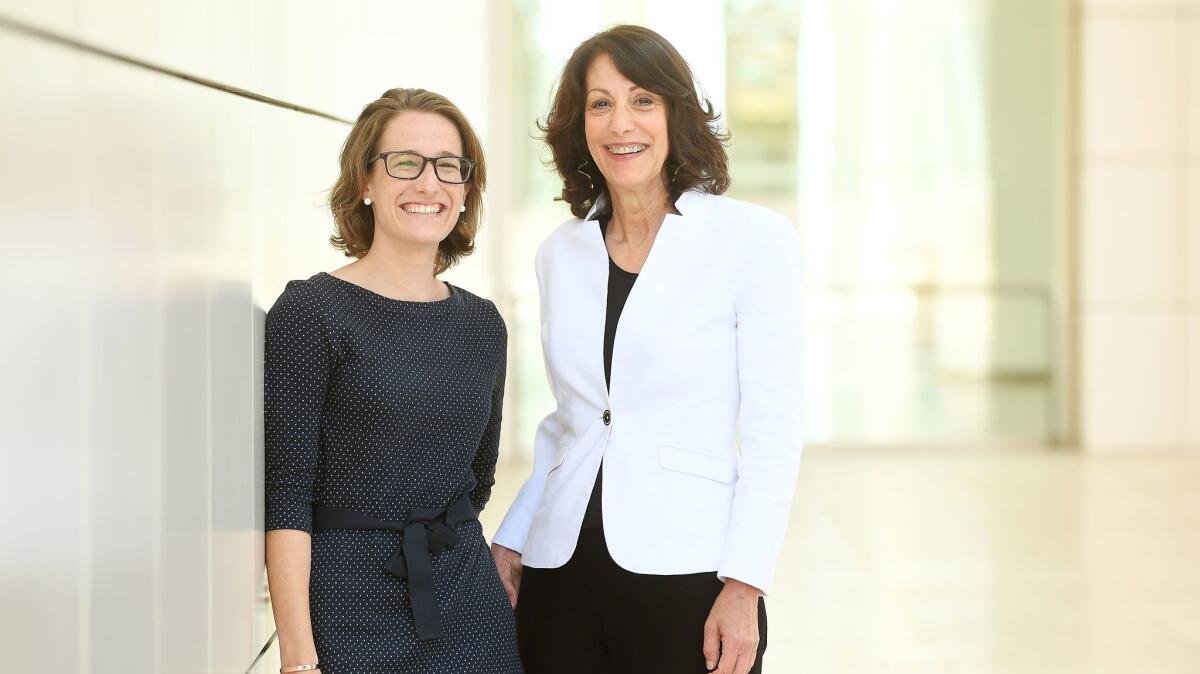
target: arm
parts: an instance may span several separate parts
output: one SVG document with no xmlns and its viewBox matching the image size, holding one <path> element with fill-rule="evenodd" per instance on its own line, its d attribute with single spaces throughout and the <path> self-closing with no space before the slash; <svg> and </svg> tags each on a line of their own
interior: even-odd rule
<svg viewBox="0 0 1200 674">
<path fill-rule="evenodd" d="M 520 490 L 494 537 L 494 544 L 519 554 L 524 548 L 530 527 L 543 495 L 546 477 L 549 471 L 564 430 L 560 414 L 557 409 L 543 419 L 536 430 L 534 442 L 534 465 L 530 475 Z M 538 280 L 543 353 L 549 386 L 557 399 L 554 381 L 549 372 L 549 362 L 544 358 L 550 348 L 547 337 L 547 327 L 549 320 L 547 294 L 542 270 L 543 244 L 535 259 L 535 272 Z"/>
<path fill-rule="evenodd" d="M 721 579 L 735 578 L 766 593 L 771 583 L 787 527 L 803 442 L 802 271 L 799 238 L 791 224 L 777 215 L 764 225 L 763 237 L 748 248 L 736 295 L 737 351 L 740 401 L 738 415 L 740 456 L 730 523 L 719 569 Z"/>
<path fill-rule="evenodd" d="M 498 459 L 502 420 L 507 358 L 507 333 L 503 320 L 497 312 L 496 318 L 501 328 L 501 342 L 491 398 L 491 408 L 489 420 L 484 430 L 474 459 L 471 466 L 475 477 L 475 484 L 470 494 L 470 500 L 476 512 L 482 512 L 490 497 L 492 488 L 495 483 L 495 470 Z"/>
<path fill-rule="evenodd" d="M 801 327 L 802 277 L 799 240 L 791 224 L 781 218 L 772 218 L 765 226 L 765 239 L 756 242 L 745 256 L 736 294 L 737 346 L 738 351 L 740 455 L 730 522 L 718 575 L 726 581 L 704 626 L 703 651 L 707 666 L 720 674 L 749 671 L 758 655 L 758 600 L 769 587 L 786 530 L 803 441 L 802 408 L 802 356 Z"/>
<path fill-rule="evenodd" d="M 492 540 L 497 544 L 518 553 L 523 550 L 534 515 L 539 507 L 545 486 L 546 477 L 550 470 L 556 448 L 562 435 L 562 430 L 559 414 L 556 410 L 545 417 L 539 425 L 535 434 L 534 465 L 530 475 L 523 485 Z"/>
<path fill-rule="evenodd" d="M 557 412 L 553 412 L 539 424 L 535 438 L 535 456 L 533 469 L 518 494 L 493 538 L 491 548 L 498 572 L 512 606 L 516 606 L 523 566 L 521 552 L 524 548 L 533 517 L 539 505 L 556 446 L 562 433 Z"/>
<path fill-rule="evenodd" d="M 269 586 L 283 666 L 318 663 L 309 610 L 309 577 L 311 565 L 312 508 L 319 463 L 321 417 L 332 361 L 319 300 L 304 284 L 292 282 L 267 315 L 264 373 L 264 422 L 266 529 L 266 558 Z"/>
<path fill-rule="evenodd" d="M 534 515 L 539 507 L 544 490 L 546 477 L 563 434 L 561 418 L 557 409 L 543 419 L 536 430 L 534 442 L 534 465 L 530 475 L 522 487 L 493 538 L 492 553 L 500 576 L 512 606 L 516 606 L 522 570 L 521 552 L 524 548 Z M 543 355 L 549 352 L 546 327 L 548 322 L 547 298 L 541 266 L 542 250 L 540 247 L 535 260 L 535 272 L 538 280 L 542 333 Z M 553 379 L 549 374 L 549 364 L 546 360 L 545 365 L 550 388 L 557 399 Z"/>
<path fill-rule="evenodd" d="M 308 596 L 311 558 L 311 536 L 306 532 L 287 529 L 281 529 L 266 532 L 266 560 L 273 615 L 277 627 L 281 663 L 283 667 L 318 663 L 311 624 Z"/>
</svg>

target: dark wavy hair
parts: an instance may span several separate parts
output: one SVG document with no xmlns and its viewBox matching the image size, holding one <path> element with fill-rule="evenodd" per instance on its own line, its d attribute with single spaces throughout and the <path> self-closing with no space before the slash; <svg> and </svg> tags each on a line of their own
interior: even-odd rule
<svg viewBox="0 0 1200 674">
<path fill-rule="evenodd" d="M 538 126 L 552 152 L 552 162 L 564 183 L 559 200 L 567 202 L 576 217 L 584 217 L 599 193 L 605 189 L 605 182 L 588 150 L 584 132 L 587 70 L 598 55 L 606 53 L 621 73 L 637 85 L 662 97 L 666 101 L 669 151 L 663 170 L 663 178 L 672 204 L 684 191 L 697 187 L 710 194 L 722 194 L 729 188 L 728 159 L 725 150 L 729 135 L 721 130 L 718 123 L 720 116 L 706 97 L 701 102 L 690 67 L 675 48 L 658 33 L 640 26 L 619 25 L 590 37 L 578 46 L 565 65 L 549 112 Z"/>
<path fill-rule="evenodd" d="M 443 116 L 455 126 L 460 136 L 465 156 L 477 163 L 467 183 L 465 201 L 466 211 L 462 213 L 450 234 L 439 244 L 434 273 L 440 274 L 474 251 L 474 240 L 483 215 L 482 194 L 486 187 L 486 169 L 482 144 L 469 122 L 459 108 L 442 95 L 419 88 L 396 88 L 387 91 L 363 109 L 344 143 L 339 160 L 341 172 L 330 193 L 329 204 L 336 225 L 329 243 L 349 257 L 361 258 L 369 251 L 374 238 L 374 218 L 372 208 L 362 203 L 362 192 L 368 179 L 370 159 L 379 152 L 378 142 L 387 124 L 395 115 L 409 111 L 429 112 Z"/>
</svg>

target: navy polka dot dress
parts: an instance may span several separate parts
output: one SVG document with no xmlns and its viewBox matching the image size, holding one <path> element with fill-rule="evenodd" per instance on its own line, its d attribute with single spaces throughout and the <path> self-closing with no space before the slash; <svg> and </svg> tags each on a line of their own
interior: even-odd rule
<svg viewBox="0 0 1200 674">
<path fill-rule="evenodd" d="M 506 361 L 506 328 L 493 303 L 451 285 L 451 297 L 436 302 L 409 302 L 387 298 L 323 272 L 305 281 L 291 281 L 267 316 L 264 405 L 265 425 L 266 530 L 288 528 L 314 532 L 314 508 L 333 508 L 400 523 L 416 509 L 445 509 L 465 497 L 480 512 L 489 498 L 497 459 Z M 313 533 L 310 605 L 314 636 L 323 674 L 394 674 L 402 672 L 520 673 L 513 615 L 477 519 L 453 525 L 459 541 L 432 557 L 433 594 L 444 637 L 418 639 L 408 581 L 384 566 L 402 547 L 405 531 L 367 528 L 321 529 Z"/>
</svg>

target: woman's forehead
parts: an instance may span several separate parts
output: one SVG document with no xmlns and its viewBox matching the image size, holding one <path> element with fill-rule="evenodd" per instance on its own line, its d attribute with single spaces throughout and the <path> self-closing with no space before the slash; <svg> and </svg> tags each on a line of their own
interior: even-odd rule
<svg viewBox="0 0 1200 674">
<path fill-rule="evenodd" d="M 379 144 L 383 151 L 395 151 L 408 150 L 431 156 L 442 154 L 461 155 L 463 151 L 462 140 L 456 127 L 449 119 L 437 113 L 418 111 L 406 111 L 394 115 L 387 123 L 380 137 Z"/>
</svg>

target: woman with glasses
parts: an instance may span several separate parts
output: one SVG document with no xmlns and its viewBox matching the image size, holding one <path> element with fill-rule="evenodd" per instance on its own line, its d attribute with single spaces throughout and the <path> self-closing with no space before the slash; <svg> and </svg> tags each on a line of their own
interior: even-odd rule
<svg viewBox="0 0 1200 674">
<path fill-rule="evenodd" d="M 785 218 L 767 209 L 721 196 L 730 183 L 724 141 L 711 105 L 699 98 L 688 64 L 664 38 L 643 27 L 619 26 L 584 41 L 566 63 L 553 104 L 543 127 L 572 215 L 540 245 L 535 262 L 541 298 L 541 332 L 548 375 L 557 406 L 536 431 L 534 469 L 494 538 L 493 552 L 516 611 L 522 661 L 528 673 L 690 674 L 715 669 L 722 674 L 761 671 L 767 631 L 764 603 L 784 536 L 801 452 L 800 256 L 797 232 Z"/>
<path fill-rule="evenodd" d="M 290 282 L 267 316 L 264 405 L 265 427 L 266 561 L 284 671 L 341 674 L 416 672 L 519 673 L 513 616 L 477 518 L 491 494 L 498 451 L 506 362 L 506 328 L 492 302 L 439 280 L 438 275 L 472 252 L 486 179 L 481 143 L 460 110 L 441 95 L 419 89 L 393 89 L 363 109 L 341 152 L 341 172 L 329 199 L 337 230 L 330 243 L 356 261 L 337 270 Z"/>
</svg>

